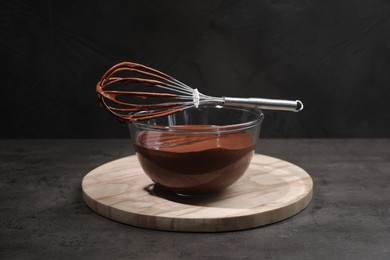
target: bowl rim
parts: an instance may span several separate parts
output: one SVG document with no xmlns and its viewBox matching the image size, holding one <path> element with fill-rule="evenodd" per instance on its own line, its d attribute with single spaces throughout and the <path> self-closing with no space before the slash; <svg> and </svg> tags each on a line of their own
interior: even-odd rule
<svg viewBox="0 0 390 260">
<path fill-rule="evenodd" d="M 256 114 L 256 119 L 246 122 L 236 124 L 224 125 L 211 125 L 210 124 L 211 128 L 204 128 L 203 124 L 201 128 L 191 127 L 191 129 L 181 128 L 179 124 L 178 127 L 159 125 L 146 123 L 144 122 L 150 120 L 137 121 L 129 122 L 129 126 L 132 126 L 144 130 L 151 130 L 156 131 L 188 134 L 189 133 L 197 134 L 210 133 L 216 133 L 229 132 L 249 129 L 259 125 L 263 122 L 264 118 L 263 112 L 259 109 L 248 107 L 220 106 L 222 105 L 200 105 L 199 108 L 210 108 L 238 110 L 242 110 Z M 189 109 L 194 109 L 193 107 Z M 163 117 L 168 117 L 167 115 Z"/>
</svg>

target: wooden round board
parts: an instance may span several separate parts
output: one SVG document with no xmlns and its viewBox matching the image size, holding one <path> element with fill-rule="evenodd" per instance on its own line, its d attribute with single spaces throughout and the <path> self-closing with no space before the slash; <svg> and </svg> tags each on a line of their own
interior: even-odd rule
<svg viewBox="0 0 390 260">
<path fill-rule="evenodd" d="M 296 214 L 305 208 L 310 202 L 312 197 L 313 183 L 310 175 L 301 168 L 288 162 L 272 157 L 255 154 L 247 171 L 242 178 L 221 193 L 207 196 L 189 197 L 180 196 L 161 189 L 151 181 L 143 171 L 137 160 L 136 156 L 125 157 L 105 164 L 89 172 L 82 181 L 82 187 L 84 200 L 89 207 L 99 214 L 116 221 L 140 227 L 153 229 L 175 231 L 208 232 L 231 231 L 252 228 L 280 221 Z"/>
</svg>

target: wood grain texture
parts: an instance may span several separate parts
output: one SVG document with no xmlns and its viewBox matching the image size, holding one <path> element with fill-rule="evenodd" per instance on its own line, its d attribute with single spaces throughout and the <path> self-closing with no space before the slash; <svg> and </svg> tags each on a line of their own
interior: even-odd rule
<svg viewBox="0 0 390 260">
<path fill-rule="evenodd" d="M 207 196 L 189 197 L 180 196 L 164 190 L 155 185 L 143 172 L 138 163 L 136 156 L 125 157 L 105 164 L 89 172 L 82 181 L 82 187 L 84 200 L 89 207 L 97 213 L 110 219 L 135 226 L 153 229 L 175 231 L 212 232 L 238 230 L 252 228 L 283 220 L 296 214 L 305 208 L 311 202 L 313 187 L 311 176 L 301 168 L 288 162 L 272 157 L 256 154 L 248 170 L 242 178 L 222 193 Z"/>
</svg>

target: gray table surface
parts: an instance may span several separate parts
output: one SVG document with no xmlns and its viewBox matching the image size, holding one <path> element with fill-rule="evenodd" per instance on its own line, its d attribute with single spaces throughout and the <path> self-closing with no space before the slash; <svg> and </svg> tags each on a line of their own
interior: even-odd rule
<svg viewBox="0 0 390 260">
<path fill-rule="evenodd" d="M 390 139 L 263 139 L 258 142 L 257 152 L 289 161 L 302 167 L 312 176 L 314 183 L 314 196 L 310 205 L 301 213 L 281 222 L 249 230 L 218 233 L 183 233 L 149 230 L 114 222 L 96 214 L 83 203 L 81 192 L 81 181 L 84 175 L 96 167 L 109 161 L 133 154 L 128 140 L 0 140 L 0 195 L 0 259 L 198 259 L 390 259 Z"/>
</svg>

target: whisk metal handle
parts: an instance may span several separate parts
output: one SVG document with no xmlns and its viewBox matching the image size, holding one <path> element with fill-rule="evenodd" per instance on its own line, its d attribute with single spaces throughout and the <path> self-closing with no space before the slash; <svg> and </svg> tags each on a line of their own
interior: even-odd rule
<svg viewBox="0 0 390 260">
<path fill-rule="evenodd" d="M 244 98 L 228 97 L 224 97 L 224 105 L 231 106 L 242 106 L 268 110 L 276 110 L 289 111 L 298 112 L 303 109 L 303 103 L 298 100 L 294 101 L 288 100 L 270 99 L 262 98 Z"/>
</svg>

